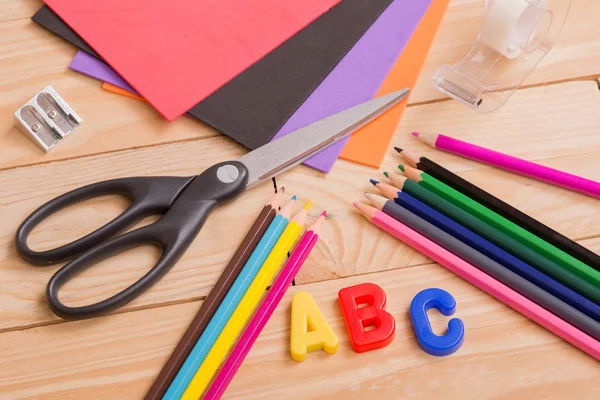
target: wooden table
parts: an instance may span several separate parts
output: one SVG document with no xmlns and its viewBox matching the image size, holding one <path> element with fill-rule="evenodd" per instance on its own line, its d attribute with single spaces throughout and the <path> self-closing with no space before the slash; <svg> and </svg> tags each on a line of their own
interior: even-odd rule
<svg viewBox="0 0 600 400">
<path fill-rule="evenodd" d="M 44 299 L 44 286 L 57 267 L 33 268 L 17 256 L 13 241 L 14 231 L 25 216 L 43 202 L 70 189 L 104 179 L 137 175 L 192 175 L 217 162 L 244 154 L 242 147 L 188 117 L 169 124 L 144 103 L 102 91 L 100 83 L 66 69 L 76 49 L 32 23 L 29 18 L 42 3 L 38 0 L 0 0 L 0 298 L 0 399 L 135 399 L 143 396 L 224 267 L 263 203 L 273 194 L 268 183 L 245 194 L 244 199 L 218 210 L 183 258 L 158 285 L 113 315 L 80 322 L 64 322 L 50 313 Z M 370 226 L 349 205 L 371 187 L 367 180 L 382 172 L 340 160 L 328 176 L 300 166 L 278 178 L 278 183 L 302 198 L 315 201 L 311 218 L 325 207 L 330 215 L 320 242 L 277 310 L 226 393 L 230 399 L 550 399 L 600 399 L 600 366 L 595 360 L 413 250 Z M 494 114 L 482 116 L 434 91 L 430 78 L 441 63 L 455 61 L 474 39 L 481 22 L 484 0 L 454 0 L 451 6 L 393 143 L 423 153 L 593 250 L 600 251 L 600 201 L 424 148 L 408 135 L 412 130 L 441 131 L 491 148 L 594 179 L 600 179 L 600 96 L 597 79 L 600 69 L 600 9 L 594 0 L 576 0 L 559 44 L 506 106 Z M 380 285 L 388 294 L 388 309 L 397 320 L 396 340 L 385 349 L 362 354 L 352 352 L 337 301 L 338 289 L 367 281 Z M 430 357 L 418 348 L 406 311 L 415 294 L 428 287 L 441 287 L 453 294 L 468 332 L 460 352 L 445 358 Z M 13 127 L 12 112 L 49 83 L 86 119 L 81 128 L 47 156 Z M 144 274 L 157 257 L 156 249 L 141 248 L 91 269 L 64 288 L 62 296 L 70 305 L 94 302 L 120 290 Z M 312 353 L 304 363 L 293 362 L 288 354 L 290 298 L 297 291 L 309 291 L 341 340 L 338 354 Z M 111 219 L 128 205 L 119 198 L 100 198 L 57 215 L 34 232 L 33 241 L 46 249 L 83 235 Z M 435 331 L 442 332 L 448 318 L 432 312 Z M 400 159 L 390 150 L 383 169 L 393 169 Z"/>
</svg>

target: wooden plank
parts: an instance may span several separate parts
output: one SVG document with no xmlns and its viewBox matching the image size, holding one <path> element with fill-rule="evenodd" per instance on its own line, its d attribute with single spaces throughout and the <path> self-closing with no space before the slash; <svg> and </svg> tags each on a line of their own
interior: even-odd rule
<svg viewBox="0 0 600 400">
<path fill-rule="evenodd" d="M 526 86 L 577 79 L 584 77 L 597 77 L 600 73 L 600 25 L 596 23 L 600 18 L 600 10 L 594 0 L 571 1 L 571 10 L 563 31 L 554 48 L 524 83 Z M 411 99 L 411 103 L 429 102 L 447 97 L 433 87 L 432 80 L 438 68 L 444 64 L 454 64 L 472 46 L 481 28 L 485 10 L 485 0 L 453 0 L 438 34 Z"/>
<path fill-rule="evenodd" d="M 203 140 L 121 152 L 0 172 L 0 187 L 5 188 L 0 195 L 0 217 L 3 222 L 0 235 L 0 269 L 3 275 L 0 297 L 5 305 L 1 310 L 1 329 L 34 324 L 53 320 L 43 298 L 45 284 L 58 267 L 34 267 L 21 260 L 14 248 L 14 233 L 24 216 L 46 201 L 64 192 L 86 184 L 109 178 L 151 175 L 191 176 L 216 163 L 227 159 L 226 154 L 236 158 L 242 154 L 240 147 L 220 137 Z M 273 189 L 270 182 L 245 194 L 241 202 L 232 203 L 216 211 L 185 256 L 169 274 L 170 278 L 159 283 L 154 290 L 133 303 L 133 307 L 143 305 L 173 301 L 177 299 L 199 298 L 205 295 L 233 253 L 262 206 L 272 195 Z M 74 283 L 65 286 L 63 296 L 70 304 L 97 301 L 126 287 L 144 274 L 157 259 L 157 252 L 139 248 L 93 268 L 80 275 Z M 34 231 L 31 242 L 42 248 L 56 247 L 92 231 L 116 216 L 127 206 L 126 202 L 106 197 L 70 208 L 60 213 Z M 162 299 L 154 298 L 160 292 Z M 23 284 L 31 288 L 24 291 Z"/>
<path fill-rule="evenodd" d="M 32 267 L 20 259 L 14 250 L 13 235 L 23 218 L 45 201 L 75 187 L 109 178 L 142 175 L 192 175 L 215 163 L 241 155 L 244 151 L 231 141 L 223 138 L 206 139 L 114 153 L 0 172 L 0 219 L 4 222 L 0 231 L 0 272 L 5 283 L 1 290 L 0 331 L 55 321 L 43 300 L 44 286 L 57 267 L 40 268 Z M 600 180 L 600 170 L 594 161 L 600 151 L 600 136 L 596 135 L 600 116 L 597 112 L 598 90 L 592 82 L 572 82 L 549 87 L 523 90 L 515 98 L 516 105 L 489 119 L 478 119 L 467 109 L 455 103 L 444 103 L 410 108 L 394 143 L 408 143 L 409 132 L 425 125 L 435 131 L 450 127 L 484 145 L 496 145 L 508 151 L 517 146 L 521 137 L 529 138 L 519 149 L 522 155 L 541 155 L 547 163 Z M 311 198 L 314 202 L 312 218 L 327 208 L 330 217 L 317 248 L 298 278 L 300 284 L 423 264 L 428 261 L 425 257 L 374 229 L 352 209 L 351 202 L 361 199 L 363 191 L 372 189 L 367 179 L 382 175 L 372 169 L 340 161 L 331 173 L 326 175 L 300 166 L 278 178 L 278 184 L 287 186 L 289 195 L 298 194 L 301 199 Z M 272 186 L 267 183 L 217 212 L 177 266 L 152 290 L 130 304 L 128 308 L 203 298 L 217 278 L 262 204 L 272 194 Z M 576 239 L 600 235 L 600 204 L 594 199 L 470 163 L 436 152 L 435 159 L 559 230 Z M 74 304 L 99 300 L 122 289 L 146 272 L 158 254 L 141 247 L 89 270 L 64 289 L 64 297 Z M 101 199 L 60 214 L 33 233 L 32 242 L 49 248 L 81 236 L 116 216 L 127 204 L 111 199 Z M 385 163 L 385 169 L 392 169 L 401 160 L 392 149 Z M 561 134 L 568 131 L 579 132 L 577 140 Z M 440 116 L 436 123 L 430 121 L 430 115 Z M 519 110 L 518 104 L 531 110 L 526 113 Z M 410 147 L 418 150 L 415 139 Z M 531 137 L 537 135 L 539 144 Z"/>
<path fill-rule="evenodd" d="M 186 140 L 202 139 L 219 135 L 217 131 L 189 117 L 182 117 L 170 123 L 146 104 L 107 92 L 101 88 L 101 83 L 69 70 L 68 66 L 75 52 L 72 46 L 56 36 L 48 33 L 27 18 L 0 24 L 0 90 L 3 94 L 0 100 L 0 169 L 79 157 L 88 155 Z M 13 113 L 47 85 L 53 86 L 57 91 L 84 120 L 80 128 L 49 153 L 45 153 L 14 127 Z"/>
<path fill-rule="evenodd" d="M 116 315 L 87 321 L 61 323 L 48 311 L 43 298 L 44 285 L 56 267 L 38 268 L 26 264 L 14 253 L 13 234 L 21 219 L 45 200 L 81 185 L 112 177 L 161 174 L 192 175 L 215 162 L 240 155 L 244 150 L 201 124 L 183 117 L 169 125 L 146 105 L 101 91 L 99 83 L 66 70 L 75 49 L 28 20 L 42 3 L 38 0 L 0 0 L 0 89 L 4 95 L 0 98 L 0 170 L 35 164 L 39 166 L 0 172 L 0 275 L 0 399 L 35 398 L 141 398 L 199 307 L 200 302 L 163 306 L 203 298 L 233 252 L 260 207 L 273 191 L 268 184 L 249 192 L 242 199 L 217 212 L 181 262 L 156 287 Z M 292 191 L 315 200 L 312 217 L 325 207 L 331 215 L 319 245 L 299 275 L 297 283 L 321 282 L 298 286 L 290 291 L 307 290 L 313 295 L 342 341 L 338 355 L 313 354 L 302 365 L 291 361 L 288 354 L 290 293 L 284 300 L 227 393 L 226 398 L 379 398 L 383 399 L 420 398 L 480 399 L 485 398 L 598 398 L 600 370 L 590 358 L 454 276 L 417 253 L 370 226 L 350 209 L 349 203 L 370 187 L 365 181 L 379 172 L 341 161 L 328 176 L 300 167 L 278 179 Z M 592 78 L 597 76 L 600 56 L 600 10 L 592 0 L 573 2 L 573 10 L 558 45 L 525 84 L 532 85 L 574 79 L 590 81 L 522 90 L 500 112 L 481 117 L 453 101 L 409 108 L 397 133 L 395 143 L 417 151 L 424 150 L 408 134 L 413 130 L 439 131 L 598 180 L 598 89 Z M 576 240 L 600 253 L 598 201 L 428 149 L 427 155 Z M 398 321 L 397 339 L 387 349 L 360 355 L 351 352 L 335 298 L 339 288 L 367 281 L 378 283 L 388 292 L 389 308 Z M 416 347 L 406 314 L 409 301 L 420 289 L 433 286 L 445 288 L 458 298 L 459 312 L 468 329 L 465 347 L 453 357 L 438 359 L 427 356 Z M 12 113 L 30 97 L 51 83 L 86 120 L 81 129 L 47 156 L 12 128 Z M 410 103 L 438 101 L 443 95 L 433 88 L 430 80 L 440 64 L 453 62 L 474 42 L 483 13 L 484 0 L 453 0 Z M 70 305 L 96 301 L 120 290 L 147 271 L 158 252 L 142 248 L 87 272 L 61 293 Z M 127 205 L 125 201 L 105 197 L 55 217 L 36 232 L 33 241 L 48 246 L 82 235 L 110 219 Z M 390 150 L 384 169 L 392 169 L 400 159 Z M 447 318 L 432 315 L 435 331 L 441 332 Z"/>
<path fill-rule="evenodd" d="M 600 155 L 600 137 L 597 133 L 597 112 L 587 113 L 580 118 L 574 117 L 581 109 L 598 110 L 600 99 L 596 84 L 592 82 L 574 82 L 539 88 L 518 91 L 512 103 L 496 114 L 479 116 L 454 101 L 409 108 L 400 126 L 393 144 L 427 156 L 557 230 L 574 239 L 596 236 L 600 204 L 596 199 L 492 168 L 432 149 L 410 136 L 411 131 L 442 132 L 494 149 L 541 162 L 550 166 L 594 179 L 600 180 L 600 171 L 596 161 Z M 318 199 L 322 193 L 335 187 L 335 203 L 317 205 L 326 208 L 333 217 L 325 229 L 325 237 L 342 237 L 342 240 L 323 240 L 318 247 L 318 258 L 313 256 L 296 281 L 304 283 L 418 264 L 425 261 L 411 250 L 397 245 L 393 239 L 370 234 L 368 223 L 356 217 L 349 206 L 351 202 L 362 199 L 361 191 L 374 191 L 367 178 L 385 179 L 380 172 L 339 161 L 335 169 L 328 175 L 313 173 L 312 178 L 307 180 L 305 171 L 291 171 L 278 181 L 289 187 L 302 187 L 302 192 Z M 404 161 L 391 149 L 381 170 L 394 171 L 398 163 Z M 376 256 L 373 248 L 381 250 Z M 576 132 L 576 137 L 568 132 Z"/>
<path fill-rule="evenodd" d="M 0 10 L 3 10 L 0 14 L 0 23 L 24 18 L 30 18 L 43 4 L 43 2 L 39 0 L 0 0 Z"/>
<path fill-rule="evenodd" d="M 597 134 L 596 124 L 597 112 L 575 118 L 581 108 L 598 109 L 600 105 L 600 93 L 595 82 L 572 82 L 565 85 L 561 84 L 518 91 L 512 101 L 496 113 L 485 115 L 478 115 L 454 102 L 440 103 L 411 108 L 400 125 L 395 145 L 430 158 L 511 204 L 569 236 L 579 239 L 595 234 L 590 217 L 600 211 L 598 200 L 531 179 L 497 169 L 431 148 L 409 135 L 411 131 L 439 132 L 489 148 L 592 179 L 600 181 L 600 170 L 597 166 L 600 138 Z"/>
<path fill-rule="evenodd" d="M 67 66 L 75 52 L 73 47 L 29 20 L 35 9 L 42 4 L 38 1 L 12 0 L 0 0 L 11 3 L 10 8 L 23 18 L 0 24 L 0 69 L 4 78 L 0 82 L 0 89 L 3 94 L 0 105 L 0 169 L 102 153 L 135 147 L 141 147 L 184 140 L 192 140 L 217 135 L 215 131 L 196 121 L 183 117 L 170 125 L 146 104 L 103 91 L 98 82 L 68 70 Z M 600 74 L 600 27 L 595 23 L 600 17 L 600 11 L 592 0 L 582 0 L 575 3 L 562 37 L 556 48 L 538 68 L 527 84 L 538 84 L 550 81 L 560 81 L 583 76 Z M 46 155 L 13 128 L 12 113 L 36 93 L 49 84 L 53 85 L 85 120 L 81 128 L 50 153 Z M 484 0 L 453 0 L 411 99 L 411 104 L 443 99 L 444 95 L 434 89 L 431 80 L 438 67 L 445 63 L 453 63 L 475 40 L 484 13 Z"/>
<path fill-rule="evenodd" d="M 600 394 L 600 370 L 595 360 L 439 266 L 432 264 L 415 268 L 366 275 L 291 288 L 269 322 L 225 395 L 226 399 L 318 399 L 409 398 L 413 399 L 558 398 L 597 399 Z M 121 399 L 142 398 L 199 306 L 196 302 L 76 322 L 0 334 L 0 397 L 10 399 Z M 337 301 L 339 289 L 365 282 L 377 283 L 386 291 L 389 311 L 397 321 L 396 338 L 386 349 L 360 354 L 352 352 Z M 450 292 L 458 302 L 456 317 L 462 319 L 466 328 L 464 346 L 450 357 L 438 358 L 427 355 L 417 345 L 408 315 L 408 307 L 415 294 L 428 287 L 440 287 Z M 314 353 L 303 364 L 292 361 L 289 355 L 289 313 L 292 294 L 301 290 L 309 292 L 338 336 L 341 345 L 337 354 Z M 435 331 L 442 333 L 448 318 L 436 312 L 430 316 Z"/>
</svg>

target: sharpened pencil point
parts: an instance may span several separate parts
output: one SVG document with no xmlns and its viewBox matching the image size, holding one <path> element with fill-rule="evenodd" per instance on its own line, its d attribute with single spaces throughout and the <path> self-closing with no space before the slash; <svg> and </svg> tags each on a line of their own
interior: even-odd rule
<svg viewBox="0 0 600 400">
<path fill-rule="evenodd" d="M 402 153 L 403 149 L 398 147 L 394 147 L 394 148 L 398 153 Z"/>
<path fill-rule="evenodd" d="M 297 200 L 297 196 L 295 194 L 291 199 L 291 200 L 296 201 Z"/>
<path fill-rule="evenodd" d="M 376 194 L 370 193 L 365 193 L 365 196 L 374 207 L 379 210 L 382 210 L 384 206 L 387 201 L 387 199 Z"/>
<path fill-rule="evenodd" d="M 328 213 L 324 210 L 316 220 L 312 223 L 307 230 L 307 232 L 312 230 L 314 234 L 319 235 L 321 231 L 322 227 L 323 224 L 326 219 Z"/>
<path fill-rule="evenodd" d="M 357 202 L 353 202 L 353 206 L 358 208 L 358 204 L 360 203 Z"/>
<path fill-rule="evenodd" d="M 353 204 L 356 209 L 363 215 L 368 219 L 371 220 L 375 214 L 377 210 L 375 208 L 359 202 L 354 202 Z"/>
<path fill-rule="evenodd" d="M 425 132 L 420 132 L 422 133 L 412 134 L 416 137 L 421 141 L 435 148 L 436 147 L 437 140 L 440 135 L 438 134 L 429 133 Z"/>
<path fill-rule="evenodd" d="M 379 192 L 380 192 L 386 197 L 391 200 L 398 198 L 398 193 L 400 190 L 399 188 L 388 184 L 382 183 L 376 186 Z M 391 175 L 392 178 L 401 177 L 398 175 Z M 393 179 L 392 182 L 393 184 Z"/>
<path fill-rule="evenodd" d="M 412 135 L 415 137 L 419 137 L 419 132 L 412 132 Z"/>
<path fill-rule="evenodd" d="M 389 178 L 389 174 L 386 170 L 384 173 L 383 171 L 384 176 L 386 176 L 386 178 Z"/>
<path fill-rule="evenodd" d="M 398 166 L 398 170 L 399 168 L 402 172 L 406 172 L 405 168 L 403 164 L 399 164 Z"/>
<path fill-rule="evenodd" d="M 308 200 L 303 207 L 304 210 L 308 210 L 310 209 L 312 205 L 312 201 L 310 200 Z"/>
<path fill-rule="evenodd" d="M 370 179 L 370 183 L 375 186 L 379 184 L 380 182 L 374 179 Z"/>
</svg>

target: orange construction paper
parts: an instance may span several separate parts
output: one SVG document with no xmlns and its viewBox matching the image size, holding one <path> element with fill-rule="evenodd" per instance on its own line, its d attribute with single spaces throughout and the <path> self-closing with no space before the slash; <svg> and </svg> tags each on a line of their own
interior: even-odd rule
<svg viewBox="0 0 600 400">
<path fill-rule="evenodd" d="M 103 82 L 102 88 L 107 91 L 124 96 L 128 97 L 145 102 L 148 102 L 143 97 L 126 90 L 114 85 L 107 82 Z"/>
<path fill-rule="evenodd" d="M 378 91 L 376 97 L 382 96 L 403 88 L 409 88 L 413 90 L 425 62 L 442 20 L 448 7 L 450 0 L 433 0 L 433 1 L 407 45 Z M 377 119 L 355 133 L 350 139 L 340 154 L 340 158 L 369 166 L 379 168 L 390 145 L 396 129 L 408 102 L 407 99 Z"/>
</svg>

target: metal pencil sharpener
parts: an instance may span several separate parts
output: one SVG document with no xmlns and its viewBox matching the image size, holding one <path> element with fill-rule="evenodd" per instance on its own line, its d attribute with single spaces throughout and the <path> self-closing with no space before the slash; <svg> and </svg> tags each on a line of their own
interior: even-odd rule
<svg viewBox="0 0 600 400">
<path fill-rule="evenodd" d="M 23 106 L 15 112 L 14 116 L 18 122 L 16 126 L 46 152 L 47 152 L 59 143 L 67 136 L 78 128 L 83 121 L 58 94 L 50 85 L 39 93 Z"/>
</svg>

